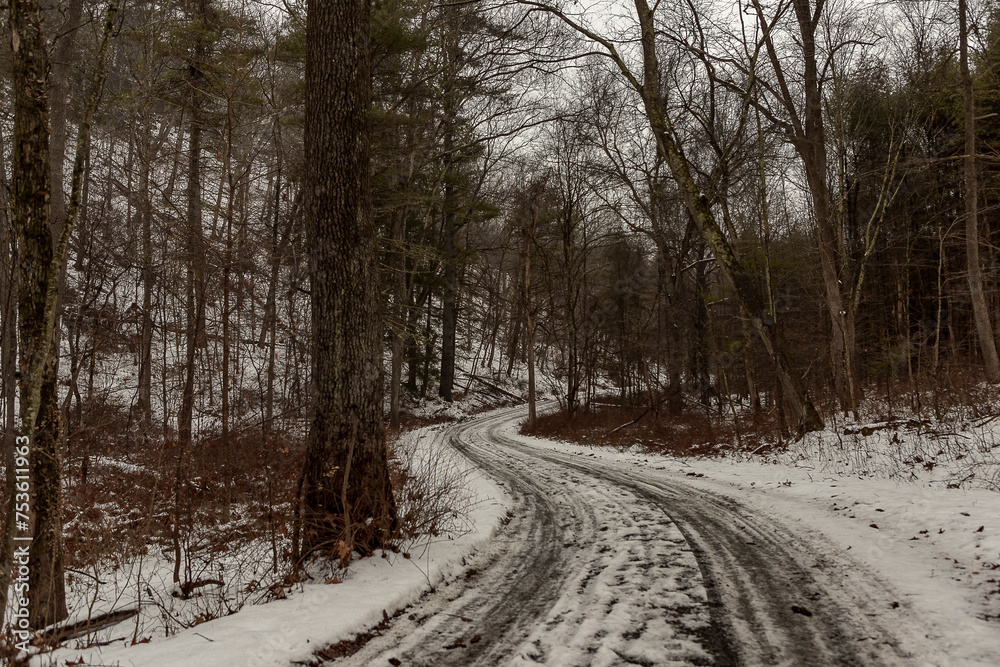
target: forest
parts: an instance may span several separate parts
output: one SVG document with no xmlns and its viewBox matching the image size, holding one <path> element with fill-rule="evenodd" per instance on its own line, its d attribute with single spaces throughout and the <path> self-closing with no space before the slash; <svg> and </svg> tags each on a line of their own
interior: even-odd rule
<svg viewBox="0 0 1000 667">
<path fill-rule="evenodd" d="M 0 571 L 0 624 L 13 605 L 29 442 L 32 532 L 28 610 L 40 646 L 79 636 L 74 620 L 86 616 L 95 582 L 116 574 L 157 610 L 166 634 L 286 594 L 307 555 L 322 552 L 340 564 L 439 530 L 458 512 L 410 472 L 391 444 L 405 429 L 445 418 L 462 401 L 485 407 L 528 401 L 527 432 L 593 437 L 609 445 L 635 430 L 680 452 L 721 442 L 775 449 L 810 432 L 864 418 L 943 419 L 956 407 L 988 415 L 1000 373 L 1000 5 L 986 0 L 742 0 L 603 1 L 517 0 L 377 0 L 355 3 L 366 20 L 350 40 L 329 32 L 321 45 L 304 0 L 56 0 L 10 0 L 2 16 L 7 43 L 0 60 L 0 389 L 6 452 Z M 361 422 L 390 492 L 354 518 L 322 484 L 342 464 L 316 440 L 317 416 L 346 379 L 318 374 L 316 355 L 349 348 L 364 330 L 378 369 L 354 372 L 370 400 Z M 321 189 L 347 179 L 370 192 L 370 265 L 330 244 Z M 310 104 L 329 63 L 355 56 L 361 43 L 371 76 L 350 74 L 366 109 L 355 126 Z M 358 136 L 370 141 L 370 157 L 333 176 L 323 146 L 349 144 Z M 316 303 L 346 290 L 353 294 L 317 325 Z M 347 517 L 330 533 L 309 526 L 335 505 Z"/>
</svg>

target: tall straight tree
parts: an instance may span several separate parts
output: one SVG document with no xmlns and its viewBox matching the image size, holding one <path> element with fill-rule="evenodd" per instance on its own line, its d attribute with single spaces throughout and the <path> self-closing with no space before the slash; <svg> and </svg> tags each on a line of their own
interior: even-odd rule
<svg viewBox="0 0 1000 667">
<path fill-rule="evenodd" d="M 987 303 L 984 293 L 979 248 L 978 176 L 976 161 L 975 105 L 972 76 L 970 72 L 968 52 L 968 12 L 966 0 L 959 0 L 958 6 L 960 33 L 960 69 L 963 91 L 964 129 L 965 154 L 964 161 L 965 197 L 965 232 L 968 280 L 972 304 L 974 323 L 988 381 L 993 383 L 1000 382 L 1000 361 L 996 347 Z"/>
<path fill-rule="evenodd" d="M 30 620 L 36 628 L 61 620 L 67 616 L 63 578 L 60 472 L 59 414 L 57 398 L 52 391 L 43 391 L 46 376 L 56 373 L 57 356 L 52 346 L 59 268 L 53 258 L 50 199 L 51 181 L 49 170 L 48 62 L 38 0 L 16 0 L 10 4 L 10 24 L 13 61 L 14 117 L 13 178 L 11 211 L 19 252 L 19 299 L 20 368 L 19 393 L 21 433 L 31 440 L 31 470 L 35 518 L 34 537 L 29 554 Z"/>
<path fill-rule="evenodd" d="M 5 482 L 8 493 L 4 505 L 5 516 L 0 541 L 0 626 L 3 626 L 13 562 L 15 521 L 14 505 L 16 500 L 15 486 L 16 478 L 14 455 L 17 424 L 15 397 L 15 381 L 17 365 L 16 333 L 17 313 L 17 283 L 16 250 L 11 232 L 9 213 L 9 189 L 5 163 L 0 159 L 0 318 L 0 371 L 2 375 L 2 388 L 0 392 L 0 401 L 3 405 L 3 450 L 7 470 Z M 0 136 L 0 151 L 3 151 L 3 140 Z"/>
<path fill-rule="evenodd" d="M 384 544 L 394 528 L 396 513 L 388 471 L 383 423 L 382 346 L 377 235 L 372 209 L 370 174 L 371 110 L 370 47 L 370 7 L 369 0 L 311 1 L 308 6 L 306 64 L 304 200 L 310 253 L 312 325 L 312 413 L 303 473 L 304 554 L 332 547 L 345 557 L 355 547 L 364 553 Z"/>
<path fill-rule="evenodd" d="M 209 0 L 194 0 L 190 7 L 192 28 L 195 32 L 195 41 L 188 62 L 188 83 L 190 87 L 190 120 L 188 150 L 188 168 L 185 259 L 186 265 L 186 329 L 185 333 L 186 345 L 185 379 L 181 405 L 178 415 L 178 431 L 180 446 L 179 463 L 192 444 L 193 435 L 192 430 L 196 367 L 196 349 L 204 334 L 205 318 L 205 244 L 202 225 L 202 140 L 206 98 L 205 89 L 205 73 L 209 60 L 209 33 L 213 16 Z"/>
<path fill-rule="evenodd" d="M 29 550 L 30 624 L 38 629 L 66 618 L 62 530 L 62 426 L 56 385 L 58 349 L 54 336 L 60 276 L 64 270 L 69 240 L 80 210 L 84 166 L 89 157 L 91 126 L 105 81 L 107 53 L 117 14 L 117 5 L 109 4 L 82 120 L 79 124 L 70 198 L 63 220 L 53 220 L 50 195 L 49 132 L 47 76 L 48 60 L 39 15 L 39 4 L 33 0 L 11 4 L 11 38 L 14 61 L 15 115 L 13 160 L 14 170 L 12 210 L 19 256 L 20 395 L 21 433 L 31 441 L 30 461 L 34 496 L 34 536 Z M 9 535 L 4 535 L 3 565 L 8 565 Z"/>
</svg>

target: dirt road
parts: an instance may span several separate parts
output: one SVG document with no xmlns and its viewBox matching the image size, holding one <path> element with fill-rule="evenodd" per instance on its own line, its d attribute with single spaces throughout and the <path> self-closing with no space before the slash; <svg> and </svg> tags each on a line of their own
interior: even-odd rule
<svg viewBox="0 0 1000 667">
<path fill-rule="evenodd" d="M 685 483 L 684 478 L 536 448 L 510 435 L 511 424 L 523 418 L 522 410 L 514 409 L 453 425 L 446 434 L 453 446 L 502 483 L 514 497 L 514 509 L 492 543 L 470 560 L 464 574 L 429 593 L 356 654 L 335 664 L 368 665 L 787 665 L 792 666 L 941 664 L 937 659 L 907 653 L 922 632 L 899 607 L 892 593 L 817 535 L 795 534 L 773 517 L 756 514 L 733 498 Z"/>
</svg>

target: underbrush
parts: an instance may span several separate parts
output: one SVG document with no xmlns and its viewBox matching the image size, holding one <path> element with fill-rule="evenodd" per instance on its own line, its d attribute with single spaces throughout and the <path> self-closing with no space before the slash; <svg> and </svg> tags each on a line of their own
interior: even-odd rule
<svg viewBox="0 0 1000 667">
<path fill-rule="evenodd" d="M 786 443 L 788 447 L 762 453 L 762 460 L 812 468 L 819 472 L 905 481 L 915 481 L 950 488 L 980 488 L 1000 492 L 1000 406 L 995 387 L 977 380 L 980 374 L 968 368 L 956 367 L 935 376 L 871 385 L 857 418 L 830 410 L 825 429 Z M 737 458 L 749 456 L 745 450 L 730 447 L 729 452 Z"/>
<path fill-rule="evenodd" d="M 125 411 L 103 403 L 84 413 L 69 440 L 64 468 L 64 547 L 69 618 L 58 632 L 43 633 L 38 642 L 43 649 L 59 645 L 80 648 L 118 642 L 143 643 L 239 611 L 243 606 L 284 598 L 310 578 L 317 583 L 337 583 L 345 578 L 344 563 L 332 558 L 314 568 L 298 569 L 292 561 L 297 486 L 304 450 L 302 434 L 273 431 L 265 436 L 258 428 L 232 431 L 228 451 L 219 433 L 207 433 L 186 451 L 156 432 L 139 436 Z M 390 549 L 408 558 L 433 540 L 452 538 L 469 530 L 468 513 L 473 501 L 467 483 L 467 470 L 450 457 L 443 443 L 408 428 L 443 421 L 435 418 L 404 421 L 405 428 L 389 434 L 389 462 L 400 528 Z"/>
<path fill-rule="evenodd" d="M 64 544 L 67 596 L 72 631 L 45 635 L 45 643 L 67 642 L 75 648 L 120 640 L 142 643 L 237 611 L 244 606 L 283 596 L 288 579 L 294 492 L 301 462 L 301 436 L 275 430 L 265 436 L 259 428 L 232 431 L 227 450 L 219 433 L 206 433 L 189 449 L 157 433 L 138 434 L 125 411 L 102 403 L 90 406 L 70 436 L 64 471 Z M 123 613 L 130 614 L 128 620 L 111 623 Z"/>
<path fill-rule="evenodd" d="M 759 447 L 777 432 L 777 425 L 770 423 L 766 416 L 750 418 L 738 424 L 731 420 L 715 419 L 691 412 L 675 415 L 639 407 L 625 407 L 603 404 L 586 411 L 578 410 L 571 418 L 564 410 L 538 416 L 535 429 L 529 432 L 525 426 L 521 433 L 556 439 L 565 440 L 589 446 L 607 446 L 622 450 L 637 447 L 645 451 L 678 456 L 706 455 L 715 452 L 720 443 L 738 442 L 743 447 Z"/>
<path fill-rule="evenodd" d="M 825 430 L 809 434 L 788 446 L 787 450 L 771 452 L 764 459 L 802 467 L 811 467 L 819 472 L 910 481 L 920 481 L 949 488 L 982 488 L 1000 492 L 1000 414 L 972 419 L 953 416 L 936 419 L 914 415 L 909 418 L 867 422 L 832 420 Z M 747 453 L 733 450 L 735 458 L 747 458 Z"/>
<path fill-rule="evenodd" d="M 433 438 L 430 431 L 404 431 L 389 441 L 389 459 L 399 524 L 397 546 L 404 553 L 408 553 L 420 545 L 436 539 L 453 538 L 466 533 L 471 529 L 469 514 L 474 502 L 468 479 L 471 470 L 458 462 L 453 451 L 442 442 Z"/>
<path fill-rule="evenodd" d="M 593 446 L 605 446 L 675 456 L 721 456 L 740 461 L 753 460 L 807 467 L 822 473 L 914 481 L 954 488 L 983 488 L 1000 492 L 1000 407 L 994 387 L 974 381 L 970 372 L 956 371 L 927 390 L 901 382 L 889 387 L 873 385 L 856 419 L 833 410 L 827 400 L 825 429 L 796 438 L 783 437 L 775 408 L 754 414 L 746 403 L 723 404 L 722 408 L 689 410 L 681 415 L 670 415 L 662 410 L 602 404 L 569 417 L 564 411 L 540 415 L 531 434 Z"/>
</svg>

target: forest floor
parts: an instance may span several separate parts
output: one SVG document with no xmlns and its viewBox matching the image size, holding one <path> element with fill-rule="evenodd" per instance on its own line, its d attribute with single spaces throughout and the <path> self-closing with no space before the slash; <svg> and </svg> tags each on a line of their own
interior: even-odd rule
<svg viewBox="0 0 1000 667">
<path fill-rule="evenodd" d="M 709 456 L 683 458 L 652 451 L 648 443 L 623 443 L 617 448 L 587 446 L 519 435 L 523 409 L 504 409 L 457 422 L 423 427 L 411 437 L 436 458 L 448 457 L 461 471 L 467 491 L 466 523 L 453 539 L 427 540 L 403 553 L 356 561 L 344 581 L 320 577 L 281 599 L 134 646 L 112 627 L 107 646 L 62 649 L 33 660 L 38 665 L 220 665 L 359 664 L 542 664 L 561 665 L 666 664 L 810 664 L 993 665 L 1000 650 L 1000 497 L 996 490 L 995 443 L 988 418 L 952 424 L 948 432 L 915 422 L 831 425 L 827 432 L 760 455 L 720 447 Z M 473 460 L 451 456 L 451 445 Z"/>
</svg>

